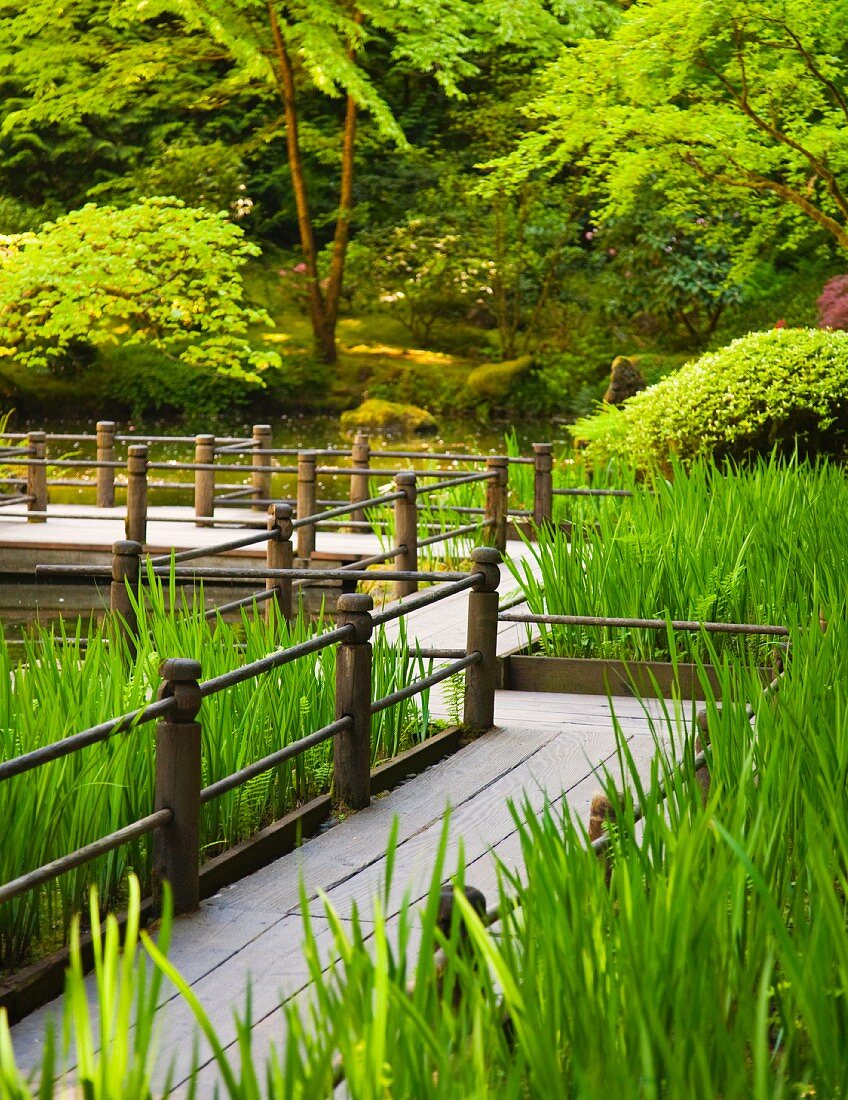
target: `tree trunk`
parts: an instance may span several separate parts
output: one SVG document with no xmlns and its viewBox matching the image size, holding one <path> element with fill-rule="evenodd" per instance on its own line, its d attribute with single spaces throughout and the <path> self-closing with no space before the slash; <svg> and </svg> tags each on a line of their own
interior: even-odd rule
<svg viewBox="0 0 848 1100">
<path fill-rule="evenodd" d="M 288 162 L 292 181 L 300 240 L 306 271 L 309 300 L 309 309 L 316 355 L 322 362 L 331 364 L 336 361 L 337 353 L 335 338 L 335 316 L 330 316 L 320 281 L 317 264 L 317 254 L 301 149 L 299 142 L 299 124 L 293 68 L 283 38 L 273 0 L 267 0 L 267 8 L 277 63 L 277 80 L 284 108 Z"/>
<path fill-rule="evenodd" d="M 350 232 L 350 222 L 353 199 L 354 160 L 357 116 L 357 104 L 352 97 L 348 95 L 345 115 L 340 192 L 340 199 L 335 231 L 329 278 L 325 298 L 327 323 L 334 336 L 336 327 L 343 280 L 346 255 Z"/>
</svg>

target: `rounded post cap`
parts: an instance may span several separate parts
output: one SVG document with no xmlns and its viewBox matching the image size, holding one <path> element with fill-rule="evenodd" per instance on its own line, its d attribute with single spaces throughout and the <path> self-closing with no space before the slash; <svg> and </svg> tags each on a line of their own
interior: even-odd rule
<svg viewBox="0 0 848 1100">
<path fill-rule="evenodd" d="M 345 593 L 340 596 L 337 603 L 337 610 L 340 612 L 357 614 L 370 613 L 373 609 L 373 599 L 370 594 L 356 593 Z"/>
<path fill-rule="evenodd" d="M 105 420 L 101 420 L 96 422 L 96 431 L 114 431 L 116 426 L 115 421 Z"/>
<path fill-rule="evenodd" d="M 503 559 L 501 553 L 497 548 L 484 546 L 474 548 L 471 553 L 471 560 L 477 564 L 490 565 L 498 565 L 502 563 Z"/>
<path fill-rule="evenodd" d="M 416 475 L 414 471 L 398 471 L 395 476 L 395 480 L 398 485 L 411 486 L 416 484 Z"/>
<path fill-rule="evenodd" d="M 293 509 L 291 505 L 287 503 L 276 503 L 269 505 L 268 510 L 269 517 L 279 520 L 292 518 L 293 513 Z"/>
<path fill-rule="evenodd" d="M 198 444 L 205 445 L 214 444 L 216 439 L 215 434 L 201 433 L 195 436 L 195 443 Z"/>
<path fill-rule="evenodd" d="M 498 467 L 508 467 L 508 456 L 496 455 L 492 456 L 487 456 L 486 461 L 487 466 Z"/>
<path fill-rule="evenodd" d="M 271 425 L 267 424 L 254 424 L 252 430 L 254 435 L 266 435 L 271 434 L 272 430 Z"/>
<path fill-rule="evenodd" d="M 133 444 L 128 447 L 128 456 L 135 457 L 146 457 L 148 453 L 148 444 Z"/>
<path fill-rule="evenodd" d="M 134 540 L 119 540 L 112 544 L 112 554 L 119 556 L 140 556 L 143 549 L 142 544 Z"/>
<path fill-rule="evenodd" d="M 533 451 L 540 454 L 552 453 L 552 443 L 533 443 L 532 446 Z"/>
<path fill-rule="evenodd" d="M 163 661 L 159 667 L 159 674 L 162 679 L 175 683 L 185 683 L 199 680 L 201 673 L 201 663 L 195 660 L 184 658 L 170 658 Z"/>
</svg>

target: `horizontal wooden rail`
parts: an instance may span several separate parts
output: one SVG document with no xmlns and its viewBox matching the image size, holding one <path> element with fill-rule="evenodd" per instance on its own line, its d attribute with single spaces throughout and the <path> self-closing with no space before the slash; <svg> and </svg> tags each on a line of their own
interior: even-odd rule
<svg viewBox="0 0 848 1100">
<path fill-rule="evenodd" d="M 108 739 L 118 733 L 127 732 L 155 719 L 167 717 L 177 707 L 173 697 L 161 700 L 157 700 L 126 714 L 108 720 L 95 726 L 6 761 L 0 761 L 0 782 L 25 773 L 52 761 L 64 757 L 96 743 Z"/>
<path fill-rule="evenodd" d="M 276 591 L 272 589 L 264 589 L 242 598 L 212 607 L 204 613 L 204 618 L 208 620 L 214 619 L 220 614 L 251 606 L 258 605 L 276 598 Z"/>
<path fill-rule="evenodd" d="M 231 551 L 254 545 L 262 544 L 276 537 L 276 533 L 272 531 L 264 531 L 259 533 L 222 543 L 155 557 L 149 559 L 149 564 L 154 566 L 174 564 L 208 556 L 219 555 Z"/>
<path fill-rule="evenodd" d="M 387 696 L 371 703 L 371 713 L 376 714 L 418 694 L 443 681 L 473 665 L 479 664 L 482 660 L 482 655 L 478 650 L 470 654 L 464 655 L 447 666 L 427 676 L 417 680 Z"/>
<path fill-rule="evenodd" d="M 372 621 L 375 626 L 384 624 L 410 612 L 440 601 L 442 599 L 474 587 L 480 581 L 482 574 L 472 573 L 459 580 L 455 580 L 423 593 L 405 598 L 403 602 L 392 606 L 372 615 Z M 435 574 L 447 578 L 456 574 Z"/>
<path fill-rule="evenodd" d="M 631 497 L 635 495 L 632 490 L 591 488 L 585 488 L 576 487 L 572 488 L 555 488 L 551 490 L 554 495 L 569 496 Z M 646 494 L 653 492 L 650 490 L 644 490 Z"/>
<path fill-rule="evenodd" d="M 522 614 L 498 613 L 499 621 L 506 622 L 578 626 L 583 627 L 649 629 L 661 630 L 669 627 L 674 630 L 698 632 L 702 630 L 710 633 L 743 634 L 785 637 L 791 633 L 787 627 L 778 625 L 746 624 L 713 622 L 689 620 L 675 620 L 558 615 L 536 614 L 530 613 Z"/>
<path fill-rule="evenodd" d="M 419 496 L 424 494 L 433 492 L 448 488 L 452 488 L 459 485 L 484 481 L 497 477 L 495 471 L 482 471 L 482 472 L 459 476 L 455 478 L 451 478 L 429 485 L 421 487 L 418 491 Z"/>
<path fill-rule="evenodd" d="M 173 818 L 173 812 L 165 807 L 119 830 L 113 832 L 87 845 L 0 886 L 0 904 L 4 903 L 126 844 L 170 823 Z"/>
<path fill-rule="evenodd" d="M 481 523 L 473 523 L 445 531 L 439 532 L 433 535 L 418 540 L 418 545 L 419 549 L 424 547 L 479 531 L 482 525 Z"/>
<path fill-rule="evenodd" d="M 282 748 L 212 784 L 203 789 L 200 794 L 200 803 L 204 804 L 223 795 L 254 778 L 318 745 L 323 743 L 351 726 L 352 718 L 345 716 L 340 719 L 314 732 L 286 745 Z"/>
</svg>

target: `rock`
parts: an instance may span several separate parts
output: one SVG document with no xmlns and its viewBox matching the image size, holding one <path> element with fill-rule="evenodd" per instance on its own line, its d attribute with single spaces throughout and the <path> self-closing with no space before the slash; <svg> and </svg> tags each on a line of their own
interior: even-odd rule
<svg viewBox="0 0 848 1100">
<path fill-rule="evenodd" d="M 604 402 L 615 405 L 620 405 L 626 400 L 646 388 L 646 382 L 639 368 L 635 359 L 624 356 L 617 356 L 613 361 L 611 369 L 610 383 L 603 398 Z"/>
<path fill-rule="evenodd" d="M 437 422 L 428 411 L 417 406 L 386 401 L 379 399 L 369 399 L 357 408 L 342 413 L 340 419 L 342 428 L 346 431 L 367 430 L 378 434 L 393 435 L 408 435 L 431 434 L 438 430 Z"/>
<path fill-rule="evenodd" d="M 466 380 L 466 387 L 475 401 L 485 401 L 497 404 L 505 401 L 519 380 L 533 368 L 533 356 L 527 355 L 513 360 L 484 364 L 471 371 Z"/>
</svg>

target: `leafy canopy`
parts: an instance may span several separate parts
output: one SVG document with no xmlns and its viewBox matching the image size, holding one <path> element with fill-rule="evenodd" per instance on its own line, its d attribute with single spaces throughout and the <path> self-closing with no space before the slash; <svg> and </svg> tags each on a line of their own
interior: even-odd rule
<svg viewBox="0 0 848 1100">
<path fill-rule="evenodd" d="M 674 213 L 693 210 L 693 201 L 734 194 L 737 204 L 747 195 L 766 207 L 773 222 L 775 209 L 791 220 L 813 221 L 846 248 L 848 240 L 848 1 L 811 3 L 807 0 L 642 0 L 631 5 L 610 37 L 584 40 L 577 48 L 564 51 L 548 71 L 545 88 L 528 109 L 539 128 L 525 138 L 518 152 L 497 165 L 519 175 L 577 164 L 586 171 L 590 187 L 602 186 L 602 216 L 631 214 L 647 187 Z"/>
<path fill-rule="evenodd" d="M 266 315 L 245 305 L 240 268 L 259 251 L 225 215 L 188 207 L 174 198 L 151 198 L 121 210 L 90 204 L 44 226 L 41 232 L 0 238 L 0 353 L 16 356 L 26 367 L 60 368 L 80 346 L 147 343 L 188 364 L 207 364 L 226 374 L 258 381 L 258 372 L 277 360 L 273 353 L 255 350 L 247 339 L 248 325 L 267 321 Z"/>
</svg>

